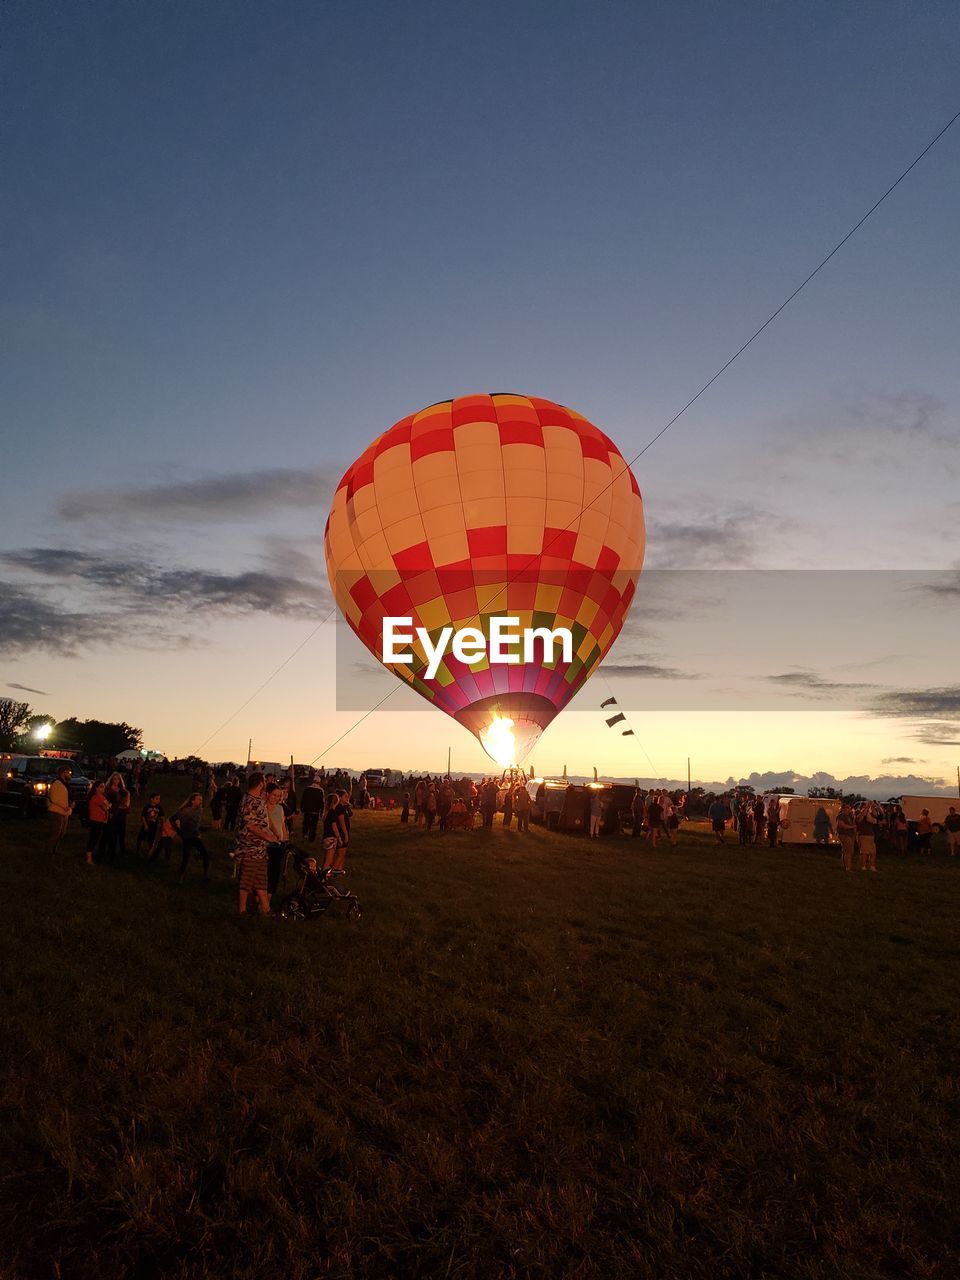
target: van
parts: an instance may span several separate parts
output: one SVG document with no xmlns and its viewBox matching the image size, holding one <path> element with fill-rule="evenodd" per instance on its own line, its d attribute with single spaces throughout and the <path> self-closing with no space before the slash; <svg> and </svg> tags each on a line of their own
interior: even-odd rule
<svg viewBox="0 0 960 1280">
<path fill-rule="evenodd" d="M 763 795 L 764 809 L 766 813 L 769 800 L 776 797 L 779 801 L 779 812 L 780 822 L 778 842 L 785 845 L 818 843 L 814 834 L 816 815 L 822 809 L 826 814 L 831 828 L 828 843 L 835 844 L 839 843 L 836 833 L 836 820 L 842 804 L 840 800 L 773 793 Z"/>
</svg>

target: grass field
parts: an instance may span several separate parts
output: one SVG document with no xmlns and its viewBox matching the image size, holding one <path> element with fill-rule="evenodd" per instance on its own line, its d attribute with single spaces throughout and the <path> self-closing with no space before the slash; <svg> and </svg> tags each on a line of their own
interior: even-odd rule
<svg viewBox="0 0 960 1280">
<path fill-rule="evenodd" d="M 45 824 L 0 815 L 0 984 L 0 1277 L 40 1277 L 633 1277 L 954 1277 L 960 1273 L 958 1145 L 960 1108 L 960 869 L 939 853 L 924 863 L 882 857 L 879 875 L 844 875 L 826 852 L 716 849 L 701 831 L 684 831 L 679 850 L 513 831 L 439 836 L 399 827 L 395 815 L 358 814 L 348 882 L 365 906 L 361 924 L 331 918 L 287 925 L 238 916 L 224 837 L 210 836 L 217 853 L 211 886 L 132 859 L 121 869 L 81 866 L 77 828 L 53 863 L 42 851 Z"/>
</svg>

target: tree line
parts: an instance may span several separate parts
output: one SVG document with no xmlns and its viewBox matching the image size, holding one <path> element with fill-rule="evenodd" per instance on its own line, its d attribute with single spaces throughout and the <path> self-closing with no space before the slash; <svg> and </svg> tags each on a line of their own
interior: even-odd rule
<svg viewBox="0 0 960 1280">
<path fill-rule="evenodd" d="M 74 716 L 60 721 L 51 716 L 34 712 L 28 703 L 0 697 L 0 750 L 34 754 L 43 747 L 75 751 L 87 756 L 114 756 L 127 749 L 140 749 L 143 743 L 142 730 L 123 722 L 105 722 L 95 719 L 80 720 Z M 49 725 L 51 730 L 42 737 L 43 728 Z"/>
</svg>

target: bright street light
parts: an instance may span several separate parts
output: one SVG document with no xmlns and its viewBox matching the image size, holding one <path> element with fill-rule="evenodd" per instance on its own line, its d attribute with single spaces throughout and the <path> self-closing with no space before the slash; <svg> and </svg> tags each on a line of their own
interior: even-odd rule
<svg viewBox="0 0 960 1280">
<path fill-rule="evenodd" d="M 53 727 L 50 723 L 40 724 L 33 733 L 38 740 L 43 741 L 47 739 L 50 735 L 52 733 Z"/>
</svg>

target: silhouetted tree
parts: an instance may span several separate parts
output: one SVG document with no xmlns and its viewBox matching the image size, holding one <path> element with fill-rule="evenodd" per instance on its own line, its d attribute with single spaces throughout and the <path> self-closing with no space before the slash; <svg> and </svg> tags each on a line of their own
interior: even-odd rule
<svg viewBox="0 0 960 1280">
<path fill-rule="evenodd" d="M 19 702 L 9 698 L 0 698 L 0 749 L 9 750 L 15 746 L 19 735 L 21 734 L 31 715 L 31 708 L 27 702 Z"/>
<path fill-rule="evenodd" d="M 53 733 L 57 746 L 77 750 L 84 754 L 94 756 L 117 756 L 124 750 L 142 747 L 142 731 L 123 722 L 115 723 L 86 720 L 82 722 L 73 717 L 58 723 Z"/>
</svg>

